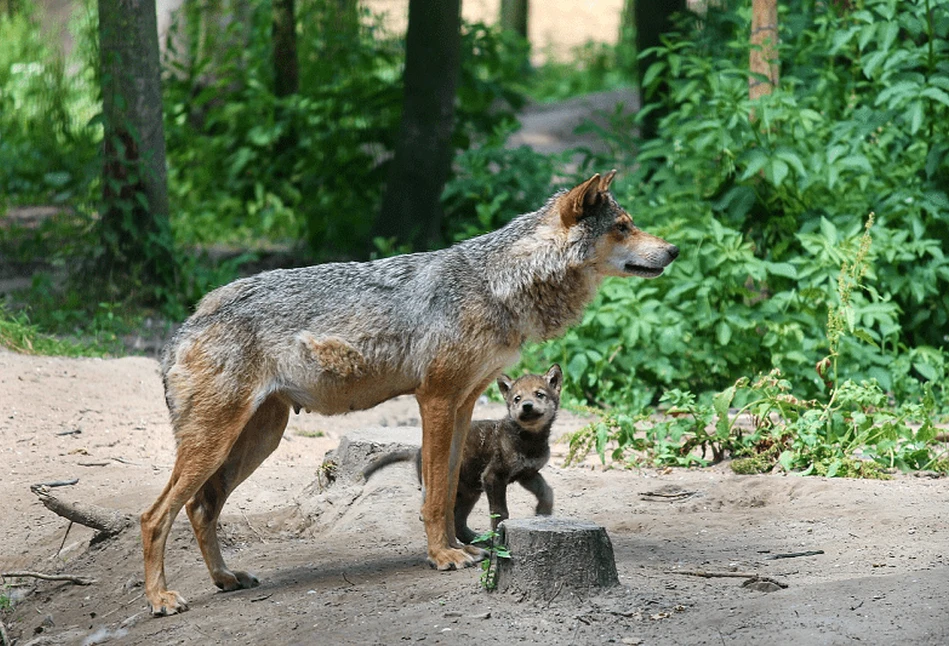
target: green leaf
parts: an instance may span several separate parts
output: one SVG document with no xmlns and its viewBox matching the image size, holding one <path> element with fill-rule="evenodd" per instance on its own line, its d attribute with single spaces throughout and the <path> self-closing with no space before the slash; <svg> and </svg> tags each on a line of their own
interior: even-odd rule
<svg viewBox="0 0 949 646">
<path fill-rule="evenodd" d="M 915 134 L 918 132 L 922 125 L 924 115 L 923 106 L 921 101 L 916 101 L 911 106 L 909 111 L 910 117 L 910 130 L 911 134 Z"/>
<path fill-rule="evenodd" d="M 919 94 L 925 97 L 932 99 L 949 107 L 949 94 L 941 89 L 934 87 L 928 87 Z"/>
<path fill-rule="evenodd" d="M 798 273 L 796 267 L 789 263 L 784 263 L 766 262 L 765 264 L 767 271 L 771 274 L 794 279 L 798 278 Z"/>
<path fill-rule="evenodd" d="M 588 359 L 585 353 L 576 353 L 571 358 L 567 366 L 567 373 L 573 375 L 580 375 L 585 372 L 589 363 Z"/>
<path fill-rule="evenodd" d="M 876 348 L 879 348 L 879 346 L 875 339 L 864 329 L 856 329 L 853 331 L 853 335 L 868 344 Z"/>
<path fill-rule="evenodd" d="M 731 328 L 726 321 L 722 320 L 716 325 L 716 337 L 719 344 L 723 346 L 727 346 L 732 336 L 732 332 Z"/>
<path fill-rule="evenodd" d="M 792 167 L 798 175 L 798 178 L 805 178 L 807 174 L 803 163 L 799 156 L 794 152 L 789 150 L 785 150 L 776 152 L 776 157 L 782 160 Z"/>
<path fill-rule="evenodd" d="M 786 178 L 789 172 L 789 167 L 787 163 L 779 159 L 775 158 L 770 161 L 767 167 L 766 175 L 769 176 L 769 181 L 775 186 L 780 186 Z"/>
<path fill-rule="evenodd" d="M 935 381 L 940 378 L 939 371 L 929 364 L 922 362 L 913 362 L 913 368 L 929 381 Z"/>
<path fill-rule="evenodd" d="M 858 46 L 861 52 L 863 51 L 876 34 L 877 25 L 875 22 L 864 26 L 860 29 L 860 33 L 858 39 Z"/>
<path fill-rule="evenodd" d="M 836 226 L 829 220 L 822 216 L 820 224 L 822 234 L 827 241 L 832 244 L 836 244 L 838 240 L 838 232 Z"/>
<path fill-rule="evenodd" d="M 744 156 L 745 171 L 738 180 L 743 180 L 747 179 L 761 171 L 767 163 L 769 159 L 767 155 L 759 149 L 753 149 Z"/>
</svg>

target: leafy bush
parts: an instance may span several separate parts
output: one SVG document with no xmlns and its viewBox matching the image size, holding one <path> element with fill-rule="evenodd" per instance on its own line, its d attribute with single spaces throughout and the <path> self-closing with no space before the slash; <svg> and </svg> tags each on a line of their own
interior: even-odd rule
<svg viewBox="0 0 949 646">
<path fill-rule="evenodd" d="M 67 61 L 59 52 L 51 48 L 35 27 L 31 7 L 25 4 L 12 16 L 0 11 L 0 204 L 69 203 L 86 198 L 95 173 L 96 145 L 101 136 L 101 129 L 90 122 L 98 110 L 93 72 L 81 49 L 79 55 Z M 85 21 L 74 22 L 75 29 L 86 29 Z"/>
<path fill-rule="evenodd" d="M 359 30 L 330 33 L 315 27 L 328 0 L 311 0 L 298 4 L 300 79 L 299 93 L 282 99 L 274 96 L 270 49 L 271 13 L 269 2 L 254 6 L 249 27 L 235 23 L 216 50 L 201 49 L 202 33 L 173 28 L 165 76 L 166 130 L 176 235 L 183 242 L 233 241 L 247 244 L 260 239 L 306 239 L 313 253 L 334 257 L 362 253 L 379 204 L 401 112 L 403 45 L 364 15 Z M 462 151 L 492 133 L 524 101 L 514 88 L 520 44 L 483 25 L 466 25 L 462 37 L 462 62 L 454 142 Z"/>
<path fill-rule="evenodd" d="M 942 392 L 946 366 L 944 350 L 949 312 L 949 262 L 944 255 L 949 229 L 949 132 L 937 124 L 949 123 L 949 48 L 949 10 L 941 4 L 928 13 L 925 0 L 867 0 L 859 11 L 837 13 L 830 5 L 809 5 L 781 24 L 782 78 L 774 93 L 752 104 L 747 97 L 747 8 L 727 19 L 710 20 L 703 25 L 743 23 L 732 41 L 706 32 L 669 39 L 644 81 L 649 86 L 664 74 L 670 82 L 669 112 L 660 125 L 660 138 L 642 143 L 636 157 L 622 156 L 635 123 L 615 123 L 619 131 L 600 130 L 614 145 L 611 159 L 639 169 L 617 191 L 639 225 L 678 244 L 684 252 L 659 281 L 608 281 L 580 326 L 561 339 L 527 353 L 527 363 L 557 360 L 567 365 L 568 386 L 586 402 L 622 406 L 632 410 L 659 399 L 662 388 L 704 393 L 729 387 L 740 378 L 779 369 L 805 400 L 827 393 L 827 385 L 813 367 L 831 352 L 826 333 L 828 310 L 841 303 L 836 287 L 841 267 L 858 255 L 860 230 L 868 213 L 876 212 L 872 247 L 866 250 L 866 272 L 854 285 L 834 383 L 874 381 L 899 401 L 921 400 L 928 385 Z"/>
</svg>

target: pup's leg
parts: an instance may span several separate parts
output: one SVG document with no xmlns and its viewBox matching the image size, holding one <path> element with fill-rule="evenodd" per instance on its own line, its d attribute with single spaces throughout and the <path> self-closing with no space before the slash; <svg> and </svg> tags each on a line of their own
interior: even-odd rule
<svg viewBox="0 0 949 646">
<path fill-rule="evenodd" d="M 527 476 L 518 480 L 519 483 L 536 497 L 538 501 L 535 512 L 538 515 L 551 515 L 553 507 L 553 490 L 546 482 L 540 473 L 536 472 L 530 476 Z"/>
<path fill-rule="evenodd" d="M 221 553 L 216 530 L 219 515 L 229 494 L 259 466 L 278 447 L 289 416 L 289 407 L 273 395 L 261 405 L 247 424 L 222 465 L 185 506 L 197 538 L 198 543 L 212 579 L 217 587 L 225 591 L 254 587 L 260 583 L 253 574 L 242 571 L 232 571 L 228 569 Z"/>
<path fill-rule="evenodd" d="M 491 526 L 492 530 L 496 530 L 499 523 L 507 519 L 509 515 L 506 498 L 506 493 L 508 481 L 507 475 L 491 470 L 490 464 L 483 476 L 483 482 L 489 505 L 489 509 L 491 516 Z"/>
<path fill-rule="evenodd" d="M 224 461 L 252 413 L 249 405 L 234 404 L 233 407 L 221 407 L 216 410 L 202 410 L 200 414 L 189 414 L 188 419 L 179 422 L 177 432 L 178 444 L 175 464 L 168 483 L 154 504 L 141 515 L 141 525 L 145 572 L 145 593 L 154 615 L 170 615 L 187 609 L 187 603 L 178 592 L 167 590 L 164 568 L 164 556 L 167 539 L 174 520 L 181 508 L 212 476 Z M 209 430 L 204 425 L 219 420 L 215 427 Z"/>
<path fill-rule="evenodd" d="M 456 498 L 454 509 L 455 535 L 462 542 L 467 544 L 472 543 L 478 535 L 467 526 L 467 520 L 472 510 L 480 497 L 481 492 L 470 488 L 460 482 Z"/>
</svg>

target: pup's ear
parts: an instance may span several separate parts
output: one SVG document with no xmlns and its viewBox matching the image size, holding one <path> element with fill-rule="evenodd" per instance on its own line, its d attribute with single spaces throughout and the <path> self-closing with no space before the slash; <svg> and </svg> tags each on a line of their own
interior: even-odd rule
<svg viewBox="0 0 949 646">
<path fill-rule="evenodd" d="M 545 379 L 548 387 L 559 395 L 561 391 L 563 379 L 562 371 L 559 364 L 554 364 L 547 372 L 545 375 Z"/>
<path fill-rule="evenodd" d="M 600 174 L 595 174 L 590 179 L 570 190 L 561 201 L 561 219 L 564 227 L 569 228 L 573 226 L 587 214 L 587 210 L 597 205 L 602 198 L 599 188 L 602 180 Z"/>
<path fill-rule="evenodd" d="M 618 170 L 614 169 L 608 173 L 601 179 L 599 184 L 598 189 L 601 193 L 608 191 L 611 184 Z"/>
<path fill-rule="evenodd" d="M 497 383 L 499 390 L 503 397 L 507 398 L 506 397 L 513 383 L 510 377 L 503 374 L 497 378 Z"/>
</svg>

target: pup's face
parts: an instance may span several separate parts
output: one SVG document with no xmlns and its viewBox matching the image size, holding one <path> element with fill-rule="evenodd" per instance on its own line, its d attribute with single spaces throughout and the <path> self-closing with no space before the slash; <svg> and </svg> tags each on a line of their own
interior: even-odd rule
<svg viewBox="0 0 949 646">
<path fill-rule="evenodd" d="M 617 171 L 612 171 L 603 177 L 598 174 L 573 189 L 561 198 L 560 205 L 561 222 L 564 227 L 584 226 L 588 236 L 594 237 L 594 262 L 600 274 L 607 276 L 655 278 L 678 256 L 678 248 L 662 239 L 637 228 L 629 214 L 616 201 L 608 189 Z"/>
<path fill-rule="evenodd" d="M 559 366 L 555 364 L 543 375 L 528 374 L 513 381 L 507 376 L 503 374 L 497 381 L 500 391 L 505 398 L 510 416 L 525 430 L 538 433 L 552 420 L 558 409 L 562 384 L 562 372 Z"/>
</svg>

